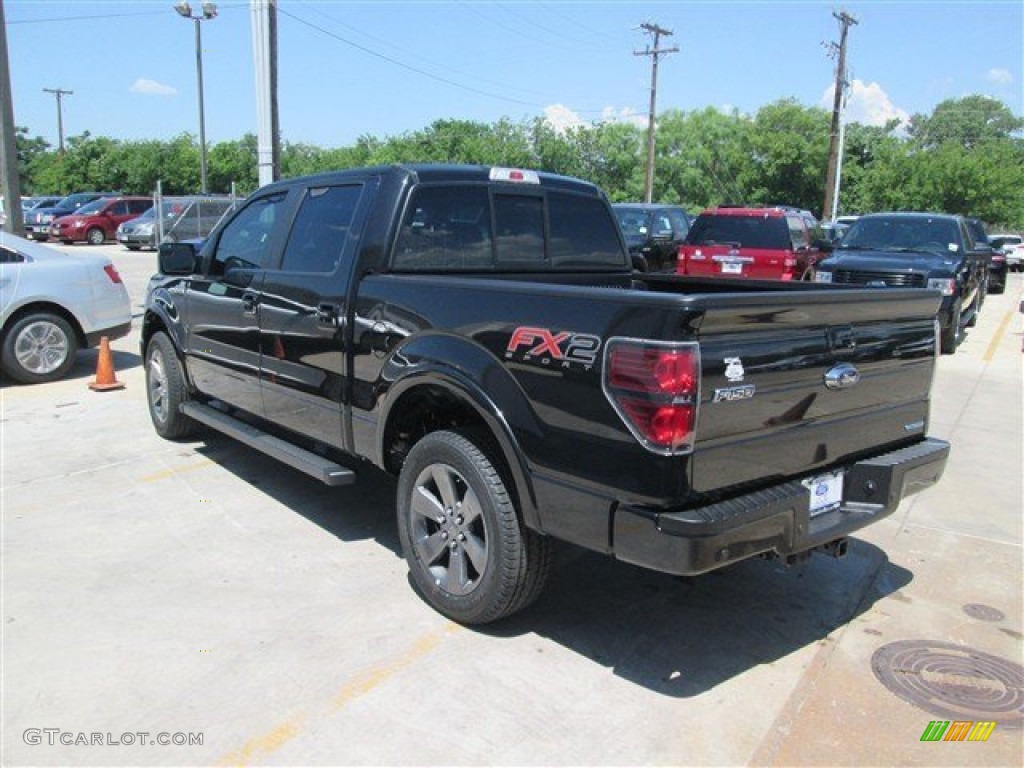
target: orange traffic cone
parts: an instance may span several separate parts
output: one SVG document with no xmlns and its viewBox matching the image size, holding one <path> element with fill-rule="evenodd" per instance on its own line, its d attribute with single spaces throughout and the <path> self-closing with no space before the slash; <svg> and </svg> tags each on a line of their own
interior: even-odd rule
<svg viewBox="0 0 1024 768">
<path fill-rule="evenodd" d="M 100 342 L 99 353 L 95 380 L 88 385 L 91 390 L 98 391 L 105 391 L 124 388 L 125 384 L 116 379 L 108 337 L 102 336 Z"/>
</svg>

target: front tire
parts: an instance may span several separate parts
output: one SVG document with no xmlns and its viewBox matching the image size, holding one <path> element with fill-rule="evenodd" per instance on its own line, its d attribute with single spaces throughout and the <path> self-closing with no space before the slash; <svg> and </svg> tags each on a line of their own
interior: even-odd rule
<svg viewBox="0 0 1024 768">
<path fill-rule="evenodd" d="M 86 234 L 86 239 L 89 244 L 94 245 L 102 245 L 106 239 L 104 231 L 98 227 L 93 227 L 88 230 Z"/>
<path fill-rule="evenodd" d="M 441 431 L 429 434 L 415 445 L 402 467 L 398 487 L 398 525 L 402 548 L 414 586 L 429 604 L 444 615 L 463 624 L 483 624 L 504 618 L 526 607 L 541 594 L 550 568 L 550 540 L 524 527 L 499 471 L 480 447 L 467 436 L 454 432 Z"/>
<path fill-rule="evenodd" d="M 77 335 L 68 321 L 59 315 L 45 312 L 37 312 L 25 316 L 14 323 L 4 338 L 2 353 L 3 370 L 14 380 L 24 384 L 43 383 L 57 380 L 66 375 L 74 363 L 79 344 Z"/>
<path fill-rule="evenodd" d="M 165 333 L 157 332 L 151 338 L 146 348 L 145 367 L 147 398 L 151 419 L 157 433 L 163 438 L 173 440 L 185 438 L 195 431 L 196 423 L 180 411 L 180 406 L 189 399 L 188 390 L 183 370 L 173 344 Z"/>
<path fill-rule="evenodd" d="M 953 306 L 950 323 L 948 327 L 942 330 L 940 344 L 942 354 L 953 354 L 958 346 L 960 335 L 960 327 L 962 311 L 962 305 L 960 300 L 958 299 Z"/>
</svg>

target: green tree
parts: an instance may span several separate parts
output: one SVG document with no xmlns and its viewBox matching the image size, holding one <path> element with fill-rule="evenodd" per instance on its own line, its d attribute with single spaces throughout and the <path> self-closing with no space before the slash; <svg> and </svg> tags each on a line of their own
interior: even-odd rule
<svg viewBox="0 0 1024 768">
<path fill-rule="evenodd" d="M 1007 140 L 1024 128 L 1024 120 L 1015 117 L 1007 106 L 997 99 L 981 95 L 972 95 L 963 98 L 946 100 L 937 105 L 930 116 L 917 114 L 912 117 L 907 131 L 909 136 L 917 146 L 924 148 L 934 148 L 950 142 L 968 151 L 990 140 Z"/>
<path fill-rule="evenodd" d="M 758 111 L 749 132 L 750 162 L 742 181 L 749 195 L 748 203 L 793 205 L 820 214 L 828 152 L 830 121 L 827 111 L 819 108 L 802 106 L 791 98 L 769 104 Z"/>
</svg>

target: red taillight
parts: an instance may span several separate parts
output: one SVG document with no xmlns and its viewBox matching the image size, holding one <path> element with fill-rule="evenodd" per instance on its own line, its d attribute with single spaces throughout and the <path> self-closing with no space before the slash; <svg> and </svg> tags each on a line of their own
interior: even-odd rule
<svg viewBox="0 0 1024 768">
<path fill-rule="evenodd" d="M 665 454 L 684 453 L 692 448 L 696 423 L 696 412 L 699 395 L 700 360 L 696 344 L 663 344 L 614 338 L 606 347 L 604 383 L 606 395 L 635 437 L 650 450 Z"/>
<path fill-rule="evenodd" d="M 121 284 L 122 280 L 115 266 L 111 264 L 106 264 L 103 268 L 108 277 L 112 282 L 116 284 Z"/>
</svg>

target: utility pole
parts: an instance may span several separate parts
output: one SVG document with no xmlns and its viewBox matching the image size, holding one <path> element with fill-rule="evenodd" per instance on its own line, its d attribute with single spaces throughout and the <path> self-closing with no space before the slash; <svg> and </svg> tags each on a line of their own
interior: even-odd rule
<svg viewBox="0 0 1024 768">
<path fill-rule="evenodd" d="M 16 235 L 24 235 L 23 220 L 21 213 L 21 200 L 17 148 L 13 109 L 3 0 L 0 0 L 0 170 L 0 191 L 2 191 L 6 214 L 3 230 Z"/>
<path fill-rule="evenodd" d="M 59 88 L 54 89 L 44 88 L 43 91 L 49 93 L 54 94 L 56 98 L 58 123 L 59 149 L 60 154 L 64 155 L 65 151 L 62 115 L 62 97 L 65 95 L 73 95 L 74 92 L 69 90 L 63 90 Z"/>
<path fill-rule="evenodd" d="M 280 139 L 277 91 L 277 0 L 250 0 L 253 42 L 254 67 L 256 75 L 258 130 L 258 143 L 257 148 L 259 185 L 263 186 L 280 179 Z"/>
<path fill-rule="evenodd" d="M 824 201 L 821 215 L 823 219 L 830 216 L 834 219 L 837 212 L 835 203 L 838 196 L 838 172 L 839 164 L 841 115 L 845 90 L 848 86 L 846 66 L 846 45 L 849 26 L 858 24 L 858 20 L 843 11 L 832 14 L 840 23 L 840 40 L 838 44 L 832 43 L 828 44 L 830 55 L 837 52 L 837 62 L 834 101 L 830 135 L 829 150 Z"/>
<path fill-rule="evenodd" d="M 673 32 L 648 22 L 640 25 L 641 29 L 653 36 L 653 48 L 649 47 L 643 51 L 634 51 L 634 55 L 641 56 L 652 56 L 652 62 L 648 132 L 647 141 L 647 158 L 645 174 L 645 181 L 644 202 L 652 203 L 653 190 L 655 155 L 656 102 L 658 62 L 660 55 L 678 52 L 678 47 L 662 49 L 658 47 L 661 36 L 672 36 Z"/>
</svg>

